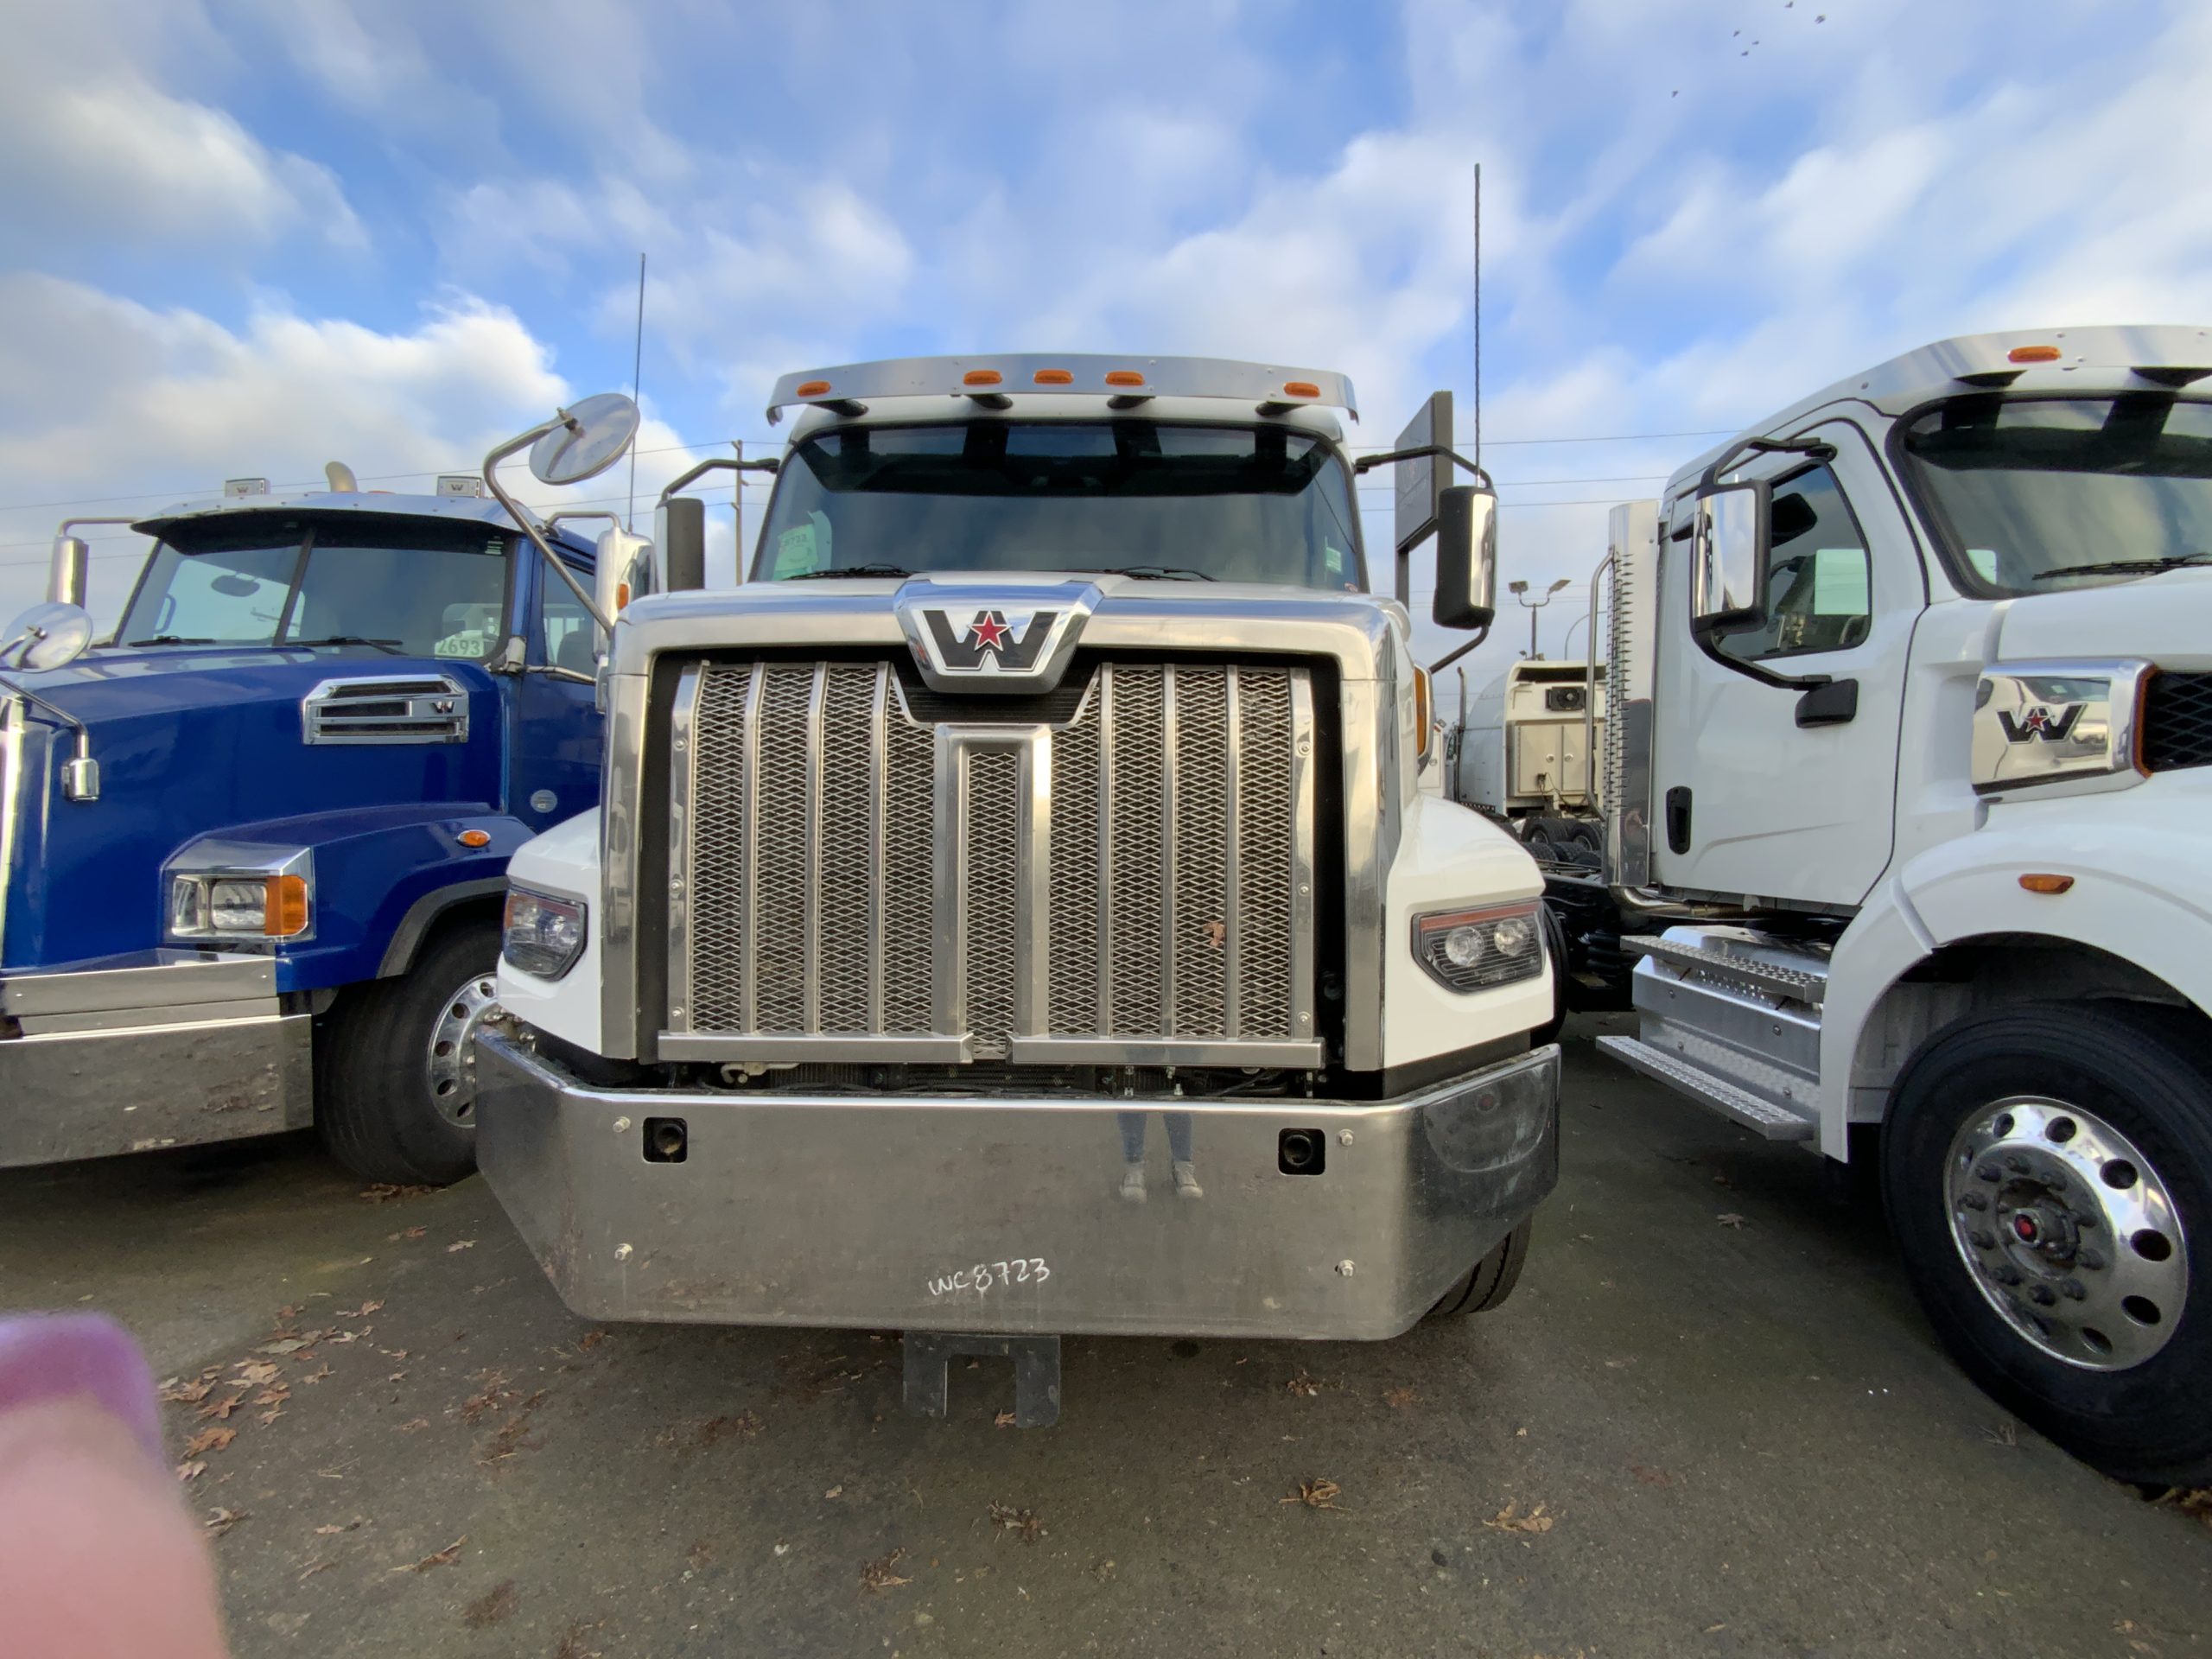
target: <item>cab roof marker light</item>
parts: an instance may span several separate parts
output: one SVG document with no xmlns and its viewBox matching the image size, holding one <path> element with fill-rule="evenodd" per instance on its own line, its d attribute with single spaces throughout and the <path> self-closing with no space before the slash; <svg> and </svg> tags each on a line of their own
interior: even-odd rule
<svg viewBox="0 0 2212 1659">
<path fill-rule="evenodd" d="M 962 384 L 969 387 L 996 387 L 1003 383 L 1003 376 L 999 371 L 989 369 L 973 369 L 963 374 Z"/>
<path fill-rule="evenodd" d="M 825 396 L 830 391 L 830 383 L 823 378 L 804 382 L 794 389 L 794 395 L 801 398 L 810 398 Z"/>
<path fill-rule="evenodd" d="M 1121 387 L 1141 387 L 1146 385 L 1146 378 L 1142 372 L 1132 370 L 1118 369 L 1106 372 L 1103 377 L 1104 383 L 1109 386 Z"/>
<path fill-rule="evenodd" d="M 2041 344 L 2019 346 L 2012 348 L 2007 353 L 2008 361 L 2017 364 L 2044 363 L 2056 361 L 2061 358 L 2060 348 L 2054 345 Z"/>
<path fill-rule="evenodd" d="M 1286 409 L 1316 406 L 1342 410 L 1357 421 L 1357 404 L 1349 378 L 1338 372 L 1287 365 L 1192 357 L 1135 357 L 1054 353 L 912 357 L 810 369 L 779 377 L 765 412 L 772 425 L 794 406 L 807 405 L 858 416 L 883 399 L 941 399 L 947 392 L 970 397 L 1103 396 L 1110 410 L 1122 407 L 1115 398 L 1202 399 L 1253 404 L 1283 403 Z"/>
<path fill-rule="evenodd" d="M 1040 385 L 1071 385 L 1075 378 L 1070 370 L 1057 368 L 1043 368 L 1036 371 L 1033 377 L 1033 383 Z"/>
<path fill-rule="evenodd" d="M 1308 381 L 1293 380 L 1285 383 L 1282 389 L 1285 397 L 1296 399 L 1309 400 L 1317 399 L 1320 395 L 1319 387 L 1315 384 Z"/>
</svg>

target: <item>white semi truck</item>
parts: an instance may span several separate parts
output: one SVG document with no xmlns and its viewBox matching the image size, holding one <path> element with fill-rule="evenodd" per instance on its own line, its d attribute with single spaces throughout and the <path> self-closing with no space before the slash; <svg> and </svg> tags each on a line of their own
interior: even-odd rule
<svg viewBox="0 0 2212 1659">
<path fill-rule="evenodd" d="M 800 409 L 745 584 L 638 600 L 620 615 L 602 686 L 608 719 L 602 807 L 528 843 L 515 860 L 497 1019 L 476 1039 L 480 1166 L 563 1298 L 589 1317 L 896 1329 L 906 1333 L 907 1402 L 941 1412 L 949 1353 L 1014 1357 L 1019 1421 L 1054 1418 L 1062 1332 L 1386 1338 L 1429 1313 L 1492 1307 L 1513 1287 L 1535 1206 L 1556 1179 L 1558 1050 L 1530 1041 L 1552 1005 L 1535 865 L 1507 834 L 1417 786 L 1431 721 L 1404 608 L 1369 593 L 1353 474 L 1392 461 L 1448 477 L 1436 445 L 1351 463 L 1334 411 L 1353 404 L 1342 376 L 1203 359 L 1020 356 L 863 364 L 786 377 L 769 415 Z M 1440 623 L 1488 623 L 1491 495 L 1436 487 Z"/>
<path fill-rule="evenodd" d="M 1885 1205 L 1911 1279 L 1942 1339 L 1972 1376 L 2054 1440 L 2117 1476 L 2151 1484 L 2212 1479 L 2212 869 L 2204 827 L 2212 810 L 2212 328 L 2094 327 L 1956 338 L 1906 354 L 1809 397 L 1678 471 L 1658 501 L 1615 509 L 1600 582 L 1611 595 L 1600 779 L 1603 866 L 1546 870 L 1564 966 L 1598 1000 L 1620 963 L 1639 1030 L 1598 1039 L 1608 1053 L 1764 1135 L 1878 1166 Z"/>
</svg>

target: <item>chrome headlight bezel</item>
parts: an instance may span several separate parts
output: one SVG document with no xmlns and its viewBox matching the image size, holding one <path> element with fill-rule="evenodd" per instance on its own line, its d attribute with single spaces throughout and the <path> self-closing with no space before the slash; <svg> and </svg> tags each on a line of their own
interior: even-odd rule
<svg viewBox="0 0 2212 1659">
<path fill-rule="evenodd" d="M 1970 778 L 1975 793 L 1986 796 L 2042 785 L 2109 779 L 2120 786 L 2141 780 L 2140 731 L 2144 694 L 2157 666 L 2144 659 L 2055 659 L 1993 664 L 1982 671 L 1976 687 L 1971 741 Z"/>
<path fill-rule="evenodd" d="M 531 977 L 550 982 L 563 979 L 581 959 L 588 939 L 588 904 L 583 899 L 512 884 L 507 894 L 503 919 L 502 959 L 507 965 Z"/>
<path fill-rule="evenodd" d="M 270 950 L 314 940 L 317 910 L 312 852 L 306 849 L 287 849 L 259 858 L 259 848 L 210 842 L 196 849 L 209 861 L 194 866 L 168 868 L 163 900 L 163 937 L 167 942 L 198 946 Z"/>
<path fill-rule="evenodd" d="M 1416 913 L 1412 919 L 1412 953 L 1433 980 L 1456 994 L 1467 995 L 1524 982 L 1541 976 L 1546 960 L 1538 899 L 1505 904 L 1459 907 Z"/>
</svg>

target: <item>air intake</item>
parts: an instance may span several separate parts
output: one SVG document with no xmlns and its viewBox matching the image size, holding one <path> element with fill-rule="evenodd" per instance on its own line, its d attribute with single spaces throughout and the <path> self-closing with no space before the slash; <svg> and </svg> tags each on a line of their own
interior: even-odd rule
<svg viewBox="0 0 2212 1659">
<path fill-rule="evenodd" d="M 449 677 L 418 675 L 333 679 L 317 684 L 302 703 L 303 741 L 310 745 L 386 746 L 461 743 L 468 736 L 468 692 Z"/>
</svg>

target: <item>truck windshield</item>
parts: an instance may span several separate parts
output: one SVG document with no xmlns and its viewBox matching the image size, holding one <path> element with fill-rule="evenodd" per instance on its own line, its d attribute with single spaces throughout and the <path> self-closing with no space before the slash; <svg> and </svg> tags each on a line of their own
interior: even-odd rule
<svg viewBox="0 0 2212 1659">
<path fill-rule="evenodd" d="M 2212 403 L 2182 401 L 2167 393 L 2133 393 L 2110 398 L 2027 400 L 1981 397 L 1955 399 L 1914 420 L 1902 438 L 1909 469 L 1956 573 L 1971 590 L 1989 596 L 2024 594 L 2133 579 L 2183 564 L 2212 562 Z"/>
<path fill-rule="evenodd" d="M 1136 420 L 1061 423 L 980 420 L 963 423 L 839 429 L 798 443 L 782 470 L 755 558 L 754 580 L 945 571 L 1121 570 L 1151 575 L 1360 590 L 1365 586 L 1347 473 L 1331 444 L 1284 427 L 1198 427 Z"/>
<path fill-rule="evenodd" d="M 116 637 L 124 645 L 200 644 L 251 646 L 359 642 L 410 654 L 482 660 L 503 643 L 507 538 L 477 527 L 383 525 L 370 530 L 357 522 L 253 527 L 217 522 L 173 529 L 154 552 Z"/>
</svg>

